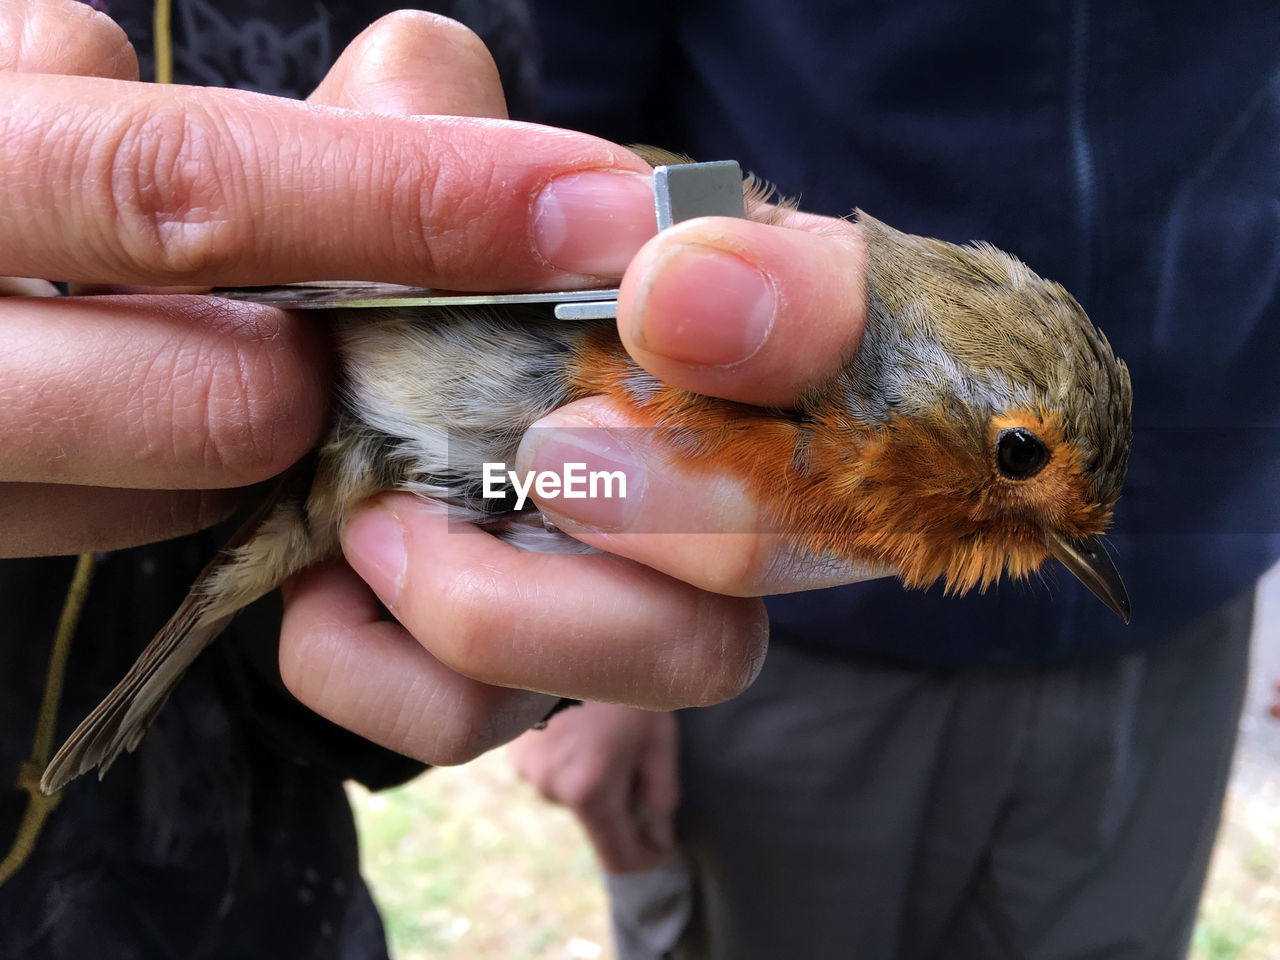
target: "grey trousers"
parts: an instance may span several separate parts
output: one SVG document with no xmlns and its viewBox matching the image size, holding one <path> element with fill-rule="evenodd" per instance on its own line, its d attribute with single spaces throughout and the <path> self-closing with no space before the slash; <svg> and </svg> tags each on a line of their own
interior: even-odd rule
<svg viewBox="0 0 1280 960">
<path fill-rule="evenodd" d="M 1185 956 L 1221 808 L 1246 677 L 1253 605 L 1251 593 L 1154 649 L 1107 661 L 1037 669 L 932 672 L 822 657 L 776 643 L 755 686 L 728 704 L 681 712 L 683 797 L 677 820 L 684 857 L 654 871 L 609 878 L 615 932 L 621 960 L 712 958 L 716 960 L 912 960 L 916 958 L 1158 960 Z"/>
</svg>

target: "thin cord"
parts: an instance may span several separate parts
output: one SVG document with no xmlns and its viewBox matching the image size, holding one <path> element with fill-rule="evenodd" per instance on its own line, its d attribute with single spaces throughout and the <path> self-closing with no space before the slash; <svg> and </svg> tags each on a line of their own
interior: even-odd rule
<svg viewBox="0 0 1280 960">
<path fill-rule="evenodd" d="M 173 69 L 171 23 L 171 0 L 155 0 L 153 11 L 153 44 L 155 65 L 154 70 L 154 82 L 162 84 L 169 84 L 173 82 Z"/>
<path fill-rule="evenodd" d="M 79 623 L 92 581 L 94 566 L 94 554 L 86 553 L 78 557 L 54 636 L 30 757 L 19 768 L 17 787 L 30 795 L 13 844 L 0 865 L 0 887 L 21 868 L 34 849 L 46 820 L 59 803 L 62 794 L 47 796 L 39 788 L 40 778 L 52 755 L 58 715 L 71 643 Z"/>
<path fill-rule="evenodd" d="M 66 596 L 55 634 L 30 756 L 19 768 L 17 787 L 30 795 L 13 844 L 0 864 L 0 887 L 24 865 L 34 849 L 47 818 L 60 802 L 61 794 L 45 795 L 39 788 L 40 778 L 51 757 L 56 731 L 58 710 L 63 690 L 70 647 L 91 585 L 94 566 L 93 553 L 79 556 Z M 173 73 L 171 22 L 171 0 L 153 0 L 154 81 L 163 84 L 172 83 Z"/>
</svg>

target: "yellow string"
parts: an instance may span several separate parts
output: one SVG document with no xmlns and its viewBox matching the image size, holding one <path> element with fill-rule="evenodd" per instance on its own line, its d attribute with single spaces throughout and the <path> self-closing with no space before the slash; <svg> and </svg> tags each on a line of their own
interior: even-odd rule
<svg viewBox="0 0 1280 960">
<path fill-rule="evenodd" d="M 16 873 L 26 861 L 34 849 L 45 822 L 60 801 L 61 794 L 46 796 L 39 788 L 40 778 L 52 755 L 58 714 L 70 648 L 91 585 L 94 566 L 94 554 L 82 554 L 77 561 L 54 636 L 30 757 L 19 768 L 16 787 L 28 793 L 28 801 L 13 844 L 0 865 L 0 887 Z"/>
<path fill-rule="evenodd" d="M 155 67 L 154 72 L 155 83 L 166 84 L 172 83 L 173 71 L 171 24 L 171 0 L 155 0 L 153 11 L 153 43 Z"/>
<path fill-rule="evenodd" d="M 94 560 L 92 554 L 83 554 L 78 559 L 66 596 L 55 634 L 30 756 L 20 767 L 16 786 L 30 795 L 13 844 L 0 864 L 0 887 L 13 876 L 27 860 L 34 849 L 47 818 L 60 802 L 61 794 L 47 796 L 40 791 L 39 780 L 51 757 L 56 731 L 58 710 L 64 686 L 66 668 L 71 642 L 76 631 L 92 579 Z M 155 0 L 153 11 L 153 34 L 155 69 L 155 83 L 172 84 L 173 68 L 171 26 L 171 0 Z"/>
</svg>

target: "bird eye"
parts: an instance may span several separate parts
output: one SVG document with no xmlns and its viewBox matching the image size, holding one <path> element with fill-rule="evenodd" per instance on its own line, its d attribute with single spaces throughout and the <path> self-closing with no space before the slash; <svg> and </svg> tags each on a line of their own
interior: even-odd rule
<svg viewBox="0 0 1280 960">
<path fill-rule="evenodd" d="M 998 435 L 996 443 L 997 464 L 1002 474 L 1010 479 L 1023 480 L 1030 478 L 1040 471 L 1050 460 L 1050 453 L 1042 441 L 1032 432 L 1024 428 L 1019 427 L 1004 430 Z"/>
</svg>

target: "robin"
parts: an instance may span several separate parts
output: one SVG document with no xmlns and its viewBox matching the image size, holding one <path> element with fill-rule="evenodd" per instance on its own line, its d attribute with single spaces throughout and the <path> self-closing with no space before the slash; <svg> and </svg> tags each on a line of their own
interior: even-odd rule
<svg viewBox="0 0 1280 960">
<path fill-rule="evenodd" d="M 337 414 L 325 444 L 281 476 L 271 497 L 202 573 L 183 603 L 121 682 L 73 733 L 46 770 L 40 787 L 50 793 L 92 767 L 104 771 L 121 752 L 133 750 L 187 667 L 237 611 L 309 565 L 340 554 L 339 531 L 355 505 L 385 490 L 404 490 L 447 502 L 455 515 L 525 549 L 558 552 L 590 549 L 544 521 L 527 499 L 532 480 L 493 495 L 489 466 L 514 461 L 521 438 L 535 421 L 573 400 L 600 394 L 627 406 L 664 439 L 685 468 L 731 473 L 760 507 L 765 520 L 800 553 L 851 581 L 894 574 L 911 588 L 942 581 L 952 593 L 987 587 L 1004 575 L 1025 578 L 1053 556 L 1127 622 L 1128 595 L 1100 540 L 1123 486 L 1131 435 L 1131 388 L 1127 369 L 1067 291 L 990 245 L 961 246 L 902 233 L 860 211 L 855 214 L 866 246 L 866 322 L 859 348 L 828 381 L 814 386 L 789 409 L 765 409 L 695 394 L 659 381 L 634 362 L 623 348 L 612 321 L 561 321 L 544 308 L 490 306 L 434 310 L 427 323 L 414 308 L 337 311 L 333 327 L 340 367 Z M 764 204 L 757 190 L 748 197 L 754 218 L 786 223 L 790 207 Z"/>
</svg>

